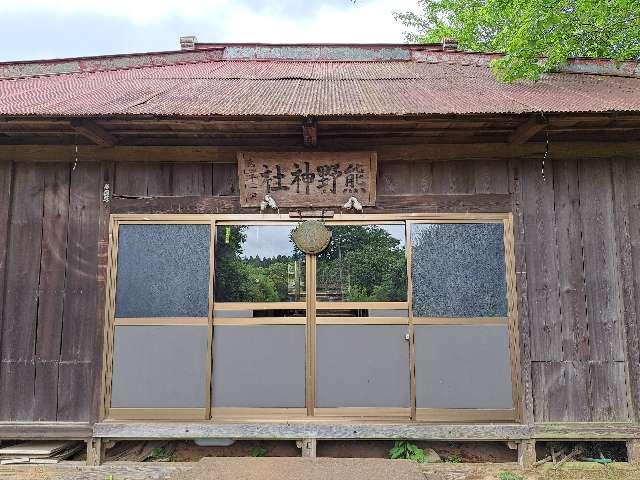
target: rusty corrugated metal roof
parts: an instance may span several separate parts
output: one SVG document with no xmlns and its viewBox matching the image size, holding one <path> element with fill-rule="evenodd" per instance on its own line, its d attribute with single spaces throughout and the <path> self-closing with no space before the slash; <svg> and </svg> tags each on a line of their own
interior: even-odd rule
<svg viewBox="0 0 640 480">
<path fill-rule="evenodd" d="M 537 82 L 498 83 L 487 66 L 492 55 L 439 51 L 431 46 L 315 46 L 265 47 L 231 45 L 227 47 L 216 45 L 189 51 L 62 60 L 58 61 L 0 64 L 0 96 L 0 115 L 75 116 L 127 115 L 243 115 L 294 116 L 467 114 L 503 113 L 640 111 L 640 67 L 637 62 L 628 62 L 618 68 L 620 75 L 602 75 L 612 71 L 603 61 L 575 60 L 574 65 L 583 73 L 563 72 L 547 75 Z"/>
</svg>

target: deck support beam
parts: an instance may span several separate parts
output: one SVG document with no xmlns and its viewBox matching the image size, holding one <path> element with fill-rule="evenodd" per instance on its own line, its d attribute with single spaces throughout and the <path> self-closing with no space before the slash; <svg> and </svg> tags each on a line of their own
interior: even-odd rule
<svg viewBox="0 0 640 480">
<path fill-rule="evenodd" d="M 626 442 L 627 450 L 627 462 L 632 465 L 636 466 L 640 466 L 640 439 L 633 439 Z"/>
<path fill-rule="evenodd" d="M 535 440 L 524 440 L 518 443 L 518 464 L 522 467 L 527 469 L 532 467 L 536 461 L 536 457 Z"/>
<path fill-rule="evenodd" d="M 87 441 L 87 452 L 86 459 L 87 465 L 92 466 L 98 466 L 102 464 L 104 460 L 105 452 L 105 442 L 100 438 L 92 438 Z"/>
<path fill-rule="evenodd" d="M 317 439 L 313 438 L 305 438 L 296 442 L 296 444 L 301 450 L 301 456 L 303 457 L 316 458 L 317 454 Z"/>
</svg>

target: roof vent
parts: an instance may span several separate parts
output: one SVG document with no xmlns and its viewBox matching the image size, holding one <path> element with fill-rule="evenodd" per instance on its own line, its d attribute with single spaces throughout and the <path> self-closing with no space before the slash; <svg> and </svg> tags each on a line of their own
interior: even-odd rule
<svg viewBox="0 0 640 480">
<path fill-rule="evenodd" d="M 182 50 L 195 50 L 195 45 L 197 42 L 197 37 L 195 36 L 182 36 L 184 37 L 180 37 L 180 46 Z"/>
<path fill-rule="evenodd" d="M 457 51 L 458 45 L 458 40 L 454 38 L 443 38 L 442 43 L 443 52 L 444 51 Z"/>
</svg>

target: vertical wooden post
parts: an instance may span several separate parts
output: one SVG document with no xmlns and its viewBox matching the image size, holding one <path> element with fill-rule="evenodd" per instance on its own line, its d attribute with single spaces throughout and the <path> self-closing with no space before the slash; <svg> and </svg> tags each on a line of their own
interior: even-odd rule
<svg viewBox="0 0 640 480">
<path fill-rule="evenodd" d="M 518 443 L 518 462 L 521 467 L 526 468 L 531 468 L 536 461 L 536 457 L 535 440 L 523 440 Z"/>
<path fill-rule="evenodd" d="M 317 454 L 317 439 L 313 438 L 308 438 L 297 441 L 296 444 L 301 450 L 302 457 L 316 458 Z"/>
<path fill-rule="evenodd" d="M 106 359 L 108 345 L 107 341 L 110 337 L 110 322 L 107 314 L 109 305 L 107 299 L 109 278 L 108 280 L 110 244 L 110 208 L 113 192 L 115 173 L 115 164 L 111 162 L 102 162 L 100 170 L 100 202 L 98 224 L 98 239 L 97 298 L 97 311 L 96 338 L 93 350 L 93 363 L 95 372 L 100 374 L 95 376 L 95 383 L 93 387 L 93 396 L 92 421 L 98 421 L 104 418 L 106 409 L 105 395 L 111 386 L 104 381 L 107 368 Z"/>
<path fill-rule="evenodd" d="M 512 160 L 510 164 L 510 192 L 512 196 L 513 229 L 516 278 L 518 322 L 521 380 L 520 419 L 524 424 L 532 424 L 534 420 L 531 368 L 531 346 L 527 288 L 528 288 L 525 252 L 526 247 L 523 205 L 522 164 L 520 160 Z"/>
<path fill-rule="evenodd" d="M 308 416 L 313 416 L 315 409 L 315 376 L 316 344 L 316 265 L 317 259 L 315 255 L 306 255 L 306 310 L 307 315 L 306 336 L 306 407 Z"/>
<path fill-rule="evenodd" d="M 86 457 L 87 465 L 92 466 L 97 466 L 101 465 L 104 459 L 104 444 L 101 438 L 91 438 L 86 441 L 87 447 L 87 453 Z"/>
<path fill-rule="evenodd" d="M 410 406 L 410 418 L 412 421 L 416 420 L 417 412 L 416 378 L 415 355 L 415 331 L 413 309 L 413 296 L 412 273 L 412 254 L 411 229 L 412 223 L 409 221 L 405 221 L 405 236 L 407 284 L 408 321 L 409 349 L 409 366 L 410 370 L 409 374 Z"/>
<path fill-rule="evenodd" d="M 635 466 L 640 466 L 640 439 L 635 439 L 626 441 L 627 451 L 627 462 Z"/>
</svg>

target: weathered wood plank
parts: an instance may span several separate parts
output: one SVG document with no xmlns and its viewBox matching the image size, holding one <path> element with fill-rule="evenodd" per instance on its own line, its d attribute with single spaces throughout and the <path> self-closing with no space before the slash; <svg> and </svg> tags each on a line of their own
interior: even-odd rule
<svg viewBox="0 0 640 480">
<path fill-rule="evenodd" d="M 378 194 L 383 195 L 394 195 L 410 193 L 414 193 L 412 187 L 412 170 L 413 162 L 393 161 L 395 162 L 386 162 L 378 164 L 377 189 Z"/>
<path fill-rule="evenodd" d="M 448 162 L 450 171 L 449 175 L 450 183 L 450 188 L 449 193 L 460 194 L 469 194 L 474 193 L 475 187 L 475 176 L 474 172 L 475 162 L 470 160 L 462 160 L 455 162 Z"/>
<path fill-rule="evenodd" d="M 81 135 L 98 145 L 104 147 L 112 147 L 117 143 L 117 139 L 112 134 L 96 123 L 90 120 L 84 119 L 79 120 L 71 120 L 70 123 L 71 127 Z"/>
<path fill-rule="evenodd" d="M 41 251 L 43 195 L 44 188 L 42 166 L 31 164 L 20 164 L 15 167 L 13 197 L 11 209 L 6 270 L 6 288 L 2 342 L 2 369 L 0 373 L 0 390 L 2 397 L 0 404 L 0 420 L 29 420 L 33 419 L 35 369 L 34 364 L 34 352 L 37 324 L 38 291 Z"/>
<path fill-rule="evenodd" d="M 379 196 L 375 207 L 365 208 L 365 213 L 388 213 L 408 211 L 417 212 L 450 212 L 503 213 L 511 211 L 511 197 L 507 194 L 479 194 L 421 195 L 417 195 Z"/>
<path fill-rule="evenodd" d="M 582 253 L 582 229 L 578 179 L 578 165 L 576 160 L 555 160 L 553 164 L 555 204 L 556 240 L 558 251 L 560 302 L 560 314 L 562 330 L 562 360 L 580 360 L 585 361 L 589 359 L 589 340 L 587 318 L 585 283 L 583 265 L 584 261 Z"/>
<path fill-rule="evenodd" d="M 197 213 L 203 214 L 218 213 L 240 213 L 239 197 L 235 196 L 231 197 L 216 196 L 212 197 L 196 196 L 185 196 L 183 197 L 160 197 L 135 199 L 114 197 L 111 202 L 111 213 L 176 213 L 180 214 Z M 257 209 L 245 209 L 249 212 L 255 213 Z"/>
<path fill-rule="evenodd" d="M 636 466 L 640 465 L 640 439 L 635 439 L 627 441 L 627 462 L 632 465 Z"/>
<path fill-rule="evenodd" d="M 7 253 L 8 236 L 10 220 L 12 180 L 13 174 L 13 162 L 0 162 L 0 361 L 4 358 L 2 351 L 2 342 L 4 302 L 5 294 L 5 281 Z M 0 379 L 3 366 L 2 362 L 0 362 Z"/>
<path fill-rule="evenodd" d="M 92 466 L 97 466 L 101 465 L 105 457 L 106 450 L 106 446 L 102 439 L 98 438 L 91 438 L 86 442 L 87 446 L 87 452 L 86 457 L 87 465 Z"/>
<path fill-rule="evenodd" d="M 172 187 L 172 167 L 170 164 L 162 163 L 156 163 L 154 164 L 147 164 L 145 171 L 147 195 L 152 196 L 170 195 L 173 194 Z"/>
<path fill-rule="evenodd" d="M 543 176 L 540 163 L 533 160 L 522 162 L 523 207 L 525 228 L 528 300 L 531 334 L 531 361 L 557 361 L 562 359 L 562 339 L 560 317 L 560 305 L 558 287 L 558 264 L 556 244 L 556 225 L 554 213 L 553 172 L 551 162 L 547 162 Z"/>
<path fill-rule="evenodd" d="M 432 182 L 433 192 L 439 194 L 466 194 L 474 192 L 474 171 L 473 162 L 464 160 L 453 162 L 433 162 L 433 178 Z"/>
<path fill-rule="evenodd" d="M 204 195 L 208 196 L 213 194 L 212 186 L 213 174 L 213 168 L 211 164 L 174 164 L 172 167 L 172 195 Z"/>
<path fill-rule="evenodd" d="M 535 441 L 531 440 L 525 440 L 518 443 L 518 464 L 522 467 L 526 469 L 531 468 L 535 464 L 536 460 L 536 454 Z"/>
<path fill-rule="evenodd" d="M 89 438 L 92 434 L 92 428 L 89 423 L 77 422 L 0 422 L 0 439 L 44 439 L 48 438 L 57 439 L 84 439 Z"/>
<path fill-rule="evenodd" d="M 431 162 L 423 161 L 412 162 L 412 172 L 410 177 L 412 189 L 411 193 L 418 194 L 428 194 L 433 193 L 433 166 Z M 495 193 L 494 191 L 489 193 Z"/>
<path fill-rule="evenodd" d="M 118 163 L 115 168 L 115 176 L 112 191 L 114 195 L 133 196 L 147 196 L 147 176 L 146 171 L 147 165 L 140 163 L 128 163 Z"/>
<path fill-rule="evenodd" d="M 44 179 L 44 199 L 40 272 L 40 281 L 38 293 L 38 316 L 35 349 L 35 387 L 34 420 L 56 420 L 58 367 L 61 342 L 63 306 L 65 295 L 66 271 L 67 232 L 69 202 L 69 182 L 70 166 L 66 164 L 46 164 L 43 169 Z"/>
<path fill-rule="evenodd" d="M 95 340 L 96 324 L 98 320 L 97 303 L 98 232 L 100 205 L 102 190 L 101 165 L 95 164 L 81 164 L 72 172 L 70 192 L 69 233 L 67 277 L 67 294 L 65 299 L 62 338 L 61 358 L 58 391 L 58 419 L 66 421 L 80 421 L 89 419 L 92 402 L 90 387 L 98 373 L 92 371 L 93 350 L 96 346 Z"/>
<path fill-rule="evenodd" d="M 623 272 L 625 297 L 623 299 L 625 312 L 624 319 L 626 331 L 630 383 L 631 401 L 636 420 L 640 419 L 640 320 L 638 316 L 640 309 L 640 163 L 636 161 L 623 161 L 616 161 L 617 168 L 614 172 L 614 177 L 616 197 L 616 210 L 618 214 L 620 203 L 626 205 L 626 225 L 623 235 L 625 239 L 623 251 Z M 621 172 L 626 184 L 624 199 L 620 194 Z M 619 228 L 625 226 L 620 224 L 621 220 L 617 218 L 616 222 Z M 624 162 L 625 167 L 622 174 L 620 165 Z M 633 311 L 630 302 L 632 296 L 634 301 Z"/>
<path fill-rule="evenodd" d="M 305 438 L 328 439 L 390 439 L 401 438 L 411 440 L 415 439 L 444 440 L 516 440 L 530 438 L 533 431 L 532 427 L 518 424 L 477 424 L 473 425 L 407 424 L 341 424 L 321 423 L 317 424 L 304 422 L 296 423 L 216 423 L 209 422 L 189 423 L 166 422 L 162 423 L 131 423 L 105 422 L 94 424 L 94 436 L 102 438 L 124 438 L 137 439 L 160 438 L 235 438 L 258 439 L 298 439 Z"/>
<path fill-rule="evenodd" d="M 475 193 L 507 193 L 509 190 L 509 165 L 507 161 L 503 160 L 479 160 L 474 162 L 475 182 Z"/>
<path fill-rule="evenodd" d="M 531 350 L 530 321 L 528 306 L 528 290 L 526 256 L 526 244 L 524 214 L 524 201 L 522 187 L 522 160 L 512 160 L 509 164 L 509 190 L 512 204 L 513 220 L 517 299 L 518 313 L 518 323 L 521 379 L 522 397 L 520 401 L 521 419 L 526 425 L 534 422 L 534 411 L 531 366 Z"/>
<path fill-rule="evenodd" d="M 534 428 L 534 437 L 539 440 L 622 440 L 630 438 L 638 438 L 640 435 L 640 426 L 636 424 L 626 423 L 614 423 L 610 422 L 602 423 L 593 422 L 589 423 L 567 423 L 555 423 L 537 424 Z"/>
<path fill-rule="evenodd" d="M 328 151 L 336 151 L 368 148 L 377 150 L 379 162 L 399 160 L 437 161 L 471 159 L 501 159 L 528 158 L 544 154 L 544 143 L 527 143 L 523 145 L 513 145 L 498 143 L 458 143 L 436 144 L 430 143 L 402 145 L 393 145 L 385 144 L 385 138 L 354 142 L 329 143 L 323 148 Z M 78 145 L 78 158 L 80 162 L 112 161 L 135 162 L 179 162 L 234 163 L 238 151 L 247 149 L 246 144 L 223 146 L 116 146 L 109 148 L 103 148 L 91 145 Z M 640 142 L 566 142 L 559 141 L 550 143 L 550 158 L 605 158 L 637 159 L 637 153 L 640 149 Z M 76 156 L 73 145 L 0 145 L 0 161 L 50 162 L 54 161 L 73 162 Z M 291 151 L 300 150 L 300 146 L 275 145 L 268 147 L 251 146 L 251 150 L 274 151 Z"/>
<path fill-rule="evenodd" d="M 535 422 L 590 422 L 591 416 L 588 389 L 589 365 L 585 362 L 578 362 L 565 361 L 561 362 L 534 362 L 532 366 L 535 412 Z"/>
<path fill-rule="evenodd" d="M 526 142 L 547 126 L 547 123 L 541 118 L 538 116 L 530 118 L 516 128 L 516 129 L 509 137 L 509 142 L 513 144 L 522 144 Z"/>
<path fill-rule="evenodd" d="M 609 421 L 613 422 L 618 421 L 629 421 L 629 412 L 627 406 L 627 397 L 625 371 L 624 362 L 591 362 L 589 372 L 590 397 L 592 412 L 592 420 L 602 422 Z"/>
<path fill-rule="evenodd" d="M 97 309 L 94 335 L 95 345 L 92 351 L 92 369 L 94 373 L 92 387 L 92 400 L 90 421 L 94 422 L 99 420 L 102 404 L 103 368 L 103 351 L 105 343 L 104 331 L 107 320 L 105 312 L 107 281 L 109 238 L 109 226 L 111 198 L 107 202 L 103 197 L 100 202 L 98 222 L 98 256 L 96 301 Z M 114 162 L 102 162 L 100 170 L 101 185 L 112 183 L 114 176 L 115 166 Z"/>
<path fill-rule="evenodd" d="M 215 196 L 234 196 L 239 195 L 239 187 L 238 168 L 235 163 L 212 164 L 212 194 Z"/>
<path fill-rule="evenodd" d="M 621 284 L 620 273 L 617 265 L 611 170 L 609 161 L 582 160 L 579 172 L 581 217 L 582 222 L 585 277 L 587 286 L 586 295 L 589 331 L 590 359 L 594 361 L 624 361 L 622 318 L 622 307 L 619 294 Z"/>
<path fill-rule="evenodd" d="M 441 212 L 464 213 L 468 212 L 485 213 L 496 213 L 509 212 L 511 208 L 511 196 L 506 194 L 473 194 L 468 195 L 383 195 L 378 197 L 376 207 L 365 207 L 365 213 L 424 212 L 434 213 Z M 200 197 L 186 196 L 184 197 L 160 197 L 136 199 L 113 197 L 111 207 L 111 213 L 257 213 L 257 209 L 253 208 L 240 209 L 238 197 L 226 196 Z M 282 207 L 281 214 L 288 210 Z"/>
</svg>

